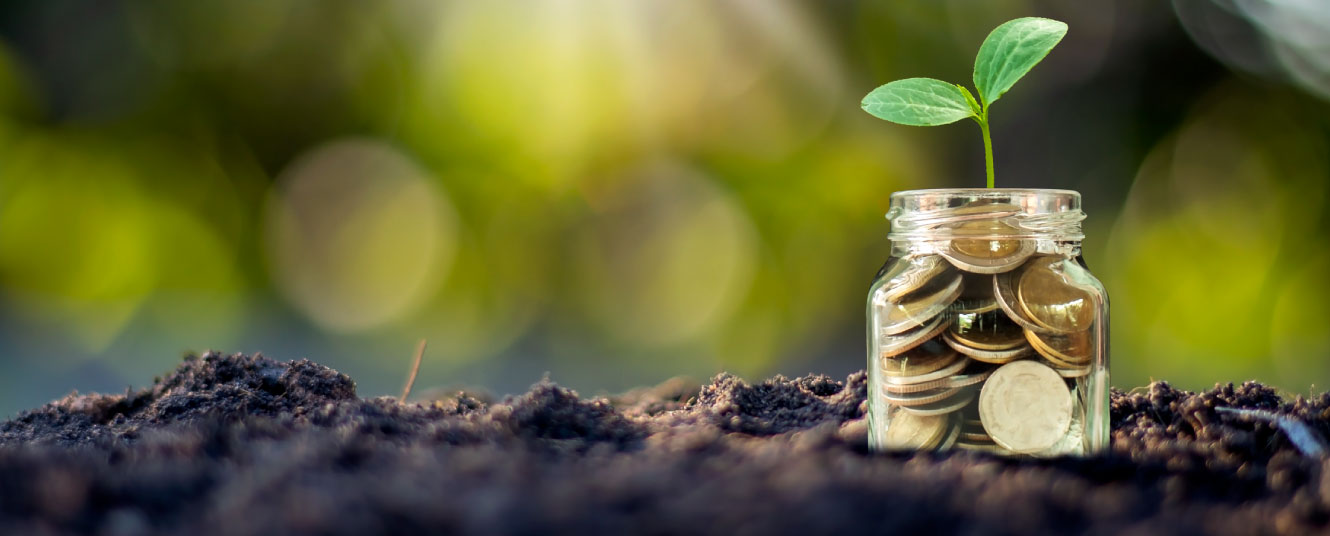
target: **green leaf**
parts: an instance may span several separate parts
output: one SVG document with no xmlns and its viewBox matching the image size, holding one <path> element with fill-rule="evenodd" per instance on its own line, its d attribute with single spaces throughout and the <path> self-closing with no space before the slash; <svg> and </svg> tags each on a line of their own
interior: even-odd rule
<svg viewBox="0 0 1330 536">
<path fill-rule="evenodd" d="M 873 116 L 896 123 L 914 126 L 934 126 L 952 123 L 975 115 L 964 94 L 956 85 L 934 79 L 924 78 L 911 78 L 891 82 L 875 89 L 864 98 L 861 104 L 863 109 Z"/>
<path fill-rule="evenodd" d="M 976 118 L 980 117 L 983 111 L 982 108 L 968 89 L 964 86 L 957 84 L 956 86 L 962 93 L 967 103 L 970 107 L 973 113 Z"/>
<path fill-rule="evenodd" d="M 1030 70 L 1043 59 L 1067 32 L 1067 24 L 1050 19 L 1029 17 L 1012 20 L 999 26 L 990 33 L 981 46 L 975 64 L 973 80 L 985 107 L 996 101 Z"/>
</svg>

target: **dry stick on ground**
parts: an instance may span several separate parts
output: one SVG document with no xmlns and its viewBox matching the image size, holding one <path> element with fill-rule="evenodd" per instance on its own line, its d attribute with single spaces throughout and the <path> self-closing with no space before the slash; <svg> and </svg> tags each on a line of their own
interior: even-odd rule
<svg viewBox="0 0 1330 536">
<path fill-rule="evenodd" d="M 1217 411 L 1235 414 L 1274 423 L 1288 438 L 1300 452 L 1306 456 L 1315 458 L 1328 453 L 1323 441 L 1314 430 L 1299 420 L 1277 414 L 1269 411 L 1239 408 L 1217 407 Z"/>
<path fill-rule="evenodd" d="M 403 389 L 403 391 L 399 399 L 400 402 L 405 402 L 411 391 L 417 376 L 423 357 L 426 348 L 427 340 L 421 339 L 417 346 L 413 365 Z"/>
</svg>

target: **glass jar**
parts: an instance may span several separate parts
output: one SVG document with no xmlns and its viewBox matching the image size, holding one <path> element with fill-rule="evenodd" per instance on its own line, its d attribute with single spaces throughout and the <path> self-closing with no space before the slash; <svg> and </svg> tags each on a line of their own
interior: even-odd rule
<svg viewBox="0 0 1330 536">
<path fill-rule="evenodd" d="M 1077 191 L 1036 189 L 939 189 L 896 192 L 890 202 L 892 254 L 877 276 L 868 293 L 869 443 L 874 449 L 976 449 L 1005 454 L 1044 456 L 1094 453 L 1108 446 L 1108 295 L 1081 258 L 1081 221 L 1085 218 Z"/>
</svg>

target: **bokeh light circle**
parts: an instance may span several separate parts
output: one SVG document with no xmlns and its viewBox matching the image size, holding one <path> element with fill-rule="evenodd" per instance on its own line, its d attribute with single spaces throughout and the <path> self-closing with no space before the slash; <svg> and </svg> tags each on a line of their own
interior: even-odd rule
<svg viewBox="0 0 1330 536">
<path fill-rule="evenodd" d="M 757 233 L 743 206 L 698 171 L 676 164 L 658 164 L 635 174 L 593 199 L 597 213 L 581 239 L 580 269 L 588 307 L 596 323 L 617 338 L 646 346 L 685 342 L 701 335 L 728 319 L 751 286 L 758 253 Z"/>
<path fill-rule="evenodd" d="M 280 293 L 311 320 L 327 330 L 353 332 L 382 326 L 416 310 L 437 289 L 451 263 L 456 241 L 456 219 L 450 202 L 425 170 L 391 146 L 378 141 L 360 139 L 333 142 L 317 148 L 296 160 L 279 178 L 266 204 L 264 231 L 271 275 Z"/>
</svg>

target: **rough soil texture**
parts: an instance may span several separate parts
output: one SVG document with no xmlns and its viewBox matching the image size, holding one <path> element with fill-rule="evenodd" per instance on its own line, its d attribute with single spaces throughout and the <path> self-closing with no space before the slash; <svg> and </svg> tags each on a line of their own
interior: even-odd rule
<svg viewBox="0 0 1330 536">
<path fill-rule="evenodd" d="M 865 376 L 860 372 L 842 382 L 823 376 L 772 379 L 755 385 L 725 374 L 699 388 L 675 381 L 608 399 L 589 399 L 545 381 L 524 394 L 495 401 L 462 393 L 428 403 L 401 404 L 391 398 L 359 399 L 352 379 L 309 361 L 277 362 L 260 356 L 211 354 L 185 360 L 178 370 L 150 388 L 121 395 L 72 395 L 0 424 L 0 533 L 11 534 L 554 534 L 664 535 L 883 534 L 1298 534 L 1330 532 L 1330 459 L 1304 456 L 1278 428 L 1259 420 L 1215 410 L 1221 407 L 1262 408 L 1298 418 L 1323 438 L 1330 437 L 1330 395 L 1288 401 L 1254 382 L 1190 394 L 1159 382 L 1132 394 L 1112 394 L 1113 451 L 1090 459 L 1007 459 L 978 454 L 868 453 L 865 444 Z"/>
</svg>

